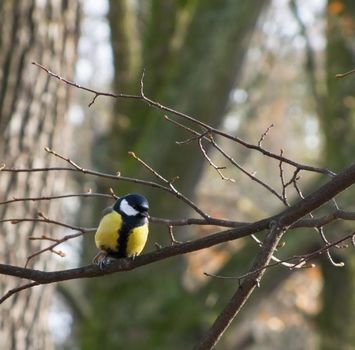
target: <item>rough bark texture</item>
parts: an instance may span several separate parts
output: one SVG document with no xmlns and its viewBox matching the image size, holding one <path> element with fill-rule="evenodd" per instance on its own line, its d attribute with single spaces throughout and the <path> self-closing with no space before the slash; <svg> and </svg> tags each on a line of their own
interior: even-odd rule
<svg viewBox="0 0 355 350">
<path fill-rule="evenodd" d="M 43 149 L 46 145 L 62 151 L 64 143 L 69 137 L 65 116 L 68 106 L 68 89 L 45 74 L 40 74 L 37 67 L 31 65 L 31 61 L 37 61 L 69 77 L 72 76 L 76 55 L 76 45 L 78 36 L 79 8 L 78 2 L 61 0 L 45 1 L 26 0 L 16 1 L 4 1 L 0 3 L 0 163 L 5 163 L 7 167 L 35 167 L 50 166 L 54 158 L 46 155 Z M 21 293 L 6 301 L 0 308 L 0 336 L 2 349 L 51 349 L 52 345 L 48 330 L 48 308 L 53 290 L 50 286 L 33 288 Z M 0 225 L 0 262 L 23 266 L 27 257 L 45 244 L 41 241 L 28 241 L 29 236 L 51 235 L 54 231 L 51 227 L 25 223 L 14 225 L 9 223 Z M 61 192 L 65 180 L 49 173 L 33 174 L 29 173 L 13 174 L 0 173 L 0 198 L 38 196 Z M 26 202 L 0 206 L 0 218 L 36 217 L 38 211 L 42 211 L 48 217 L 55 218 L 60 215 L 59 202 L 34 203 Z M 44 254 L 34 259 L 30 266 L 42 269 L 53 269 L 54 259 L 50 254 Z M 0 294 L 28 282 L 1 276 L 0 281 Z"/>
</svg>

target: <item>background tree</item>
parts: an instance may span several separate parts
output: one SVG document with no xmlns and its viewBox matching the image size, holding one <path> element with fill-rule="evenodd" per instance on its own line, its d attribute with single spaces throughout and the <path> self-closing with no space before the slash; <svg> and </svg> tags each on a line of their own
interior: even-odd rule
<svg viewBox="0 0 355 350">
<path fill-rule="evenodd" d="M 319 115 L 324 135 L 325 162 L 337 171 L 344 168 L 347 164 L 353 160 L 354 148 L 352 140 L 354 133 L 354 79 L 333 79 L 337 74 L 351 70 L 354 66 L 355 56 L 353 48 L 355 29 L 355 2 L 346 1 L 328 1 L 327 12 L 326 82 L 324 94 L 320 93 L 318 102 L 322 105 L 323 113 Z M 354 330 L 355 320 L 355 285 L 354 281 L 355 271 L 355 255 L 348 252 L 338 254 L 337 259 L 345 263 L 345 268 L 337 268 L 324 262 L 322 269 L 324 277 L 323 300 L 323 308 L 319 318 L 319 322 L 322 342 L 321 349 L 351 349 L 355 343 L 355 334 Z M 348 205 L 352 206 L 354 191 L 350 191 L 340 205 Z M 335 231 L 331 230 L 332 235 L 339 230 L 351 230 L 351 226 L 340 224 Z"/>
<path fill-rule="evenodd" d="M 168 222 L 152 217 L 151 252 L 132 262 L 122 261 L 101 272 L 91 265 L 67 271 L 43 272 L 0 264 L 0 273 L 29 279 L 41 284 L 74 278 L 89 277 L 141 267 L 127 274 L 118 274 L 98 280 L 88 279 L 83 293 L 75 300 L 78 283 L 60 287 L 81 322 L 82 348 L 120 346 L 123 333 L 126 347 L 182 347 L 197 342 L 215 319 L 224 322 L 243 291 L 236 287 L 235 278 L 225 280 L 202 277 L 204 272 L 218 271 L 223 276 L 243 275 L 248 265 L 261 263 L 254 256 L 262 257 L 272 237 L 276 241 L 278 229 L 273 226 L 273 212 L 281 213 L 276 221 L 285 223 L 292 213 L 310 205 L 313 196 L 293 206 L 295 198 L 303 197 L 295 179 L 289 183 L 294 191 L 286 191 L 285 179 L 292 177 L 293 167 L 276 157 L 277 161 L 230 141 L 234 135 L 280 155 L 279 147 L 296 159 L 307 159 L 307 163 L 329 165 L 315 146 L 314 138 L 323 145 L 314 131 L 315 119 L 325 120 L 319 126 L 329 137 L 324 143 L 328 156 L 333 152 L 333 127 L 344 131 L 336 138 L 338 146 L 347 146 L 342 137 L 351 129 L 351 118 L 334 123 L 334 111 L 328 114 L 326 91 L 338 92 L 334 76 L 330 75 L 326 85 L 320 73 L 322 50 L 313 48 L 314 33 L 311 18 L 314 14 L 305 12 L 314 6 L 294 1 L 287 2 L 295 18 L 287 20 L 286 11 L 281 11 L 282 1 L 273 2 L 273 8 L 259 21 L 253 36 L 248 35 L 248 62 L 243 67 L 243 76 L 249 75 L 246 88 L 239 80 L 236 88 L 229 75 L 230 87 L 223 85 L 224 62 L 234 63 L 228 53 L 233 40 L 223 40 L 234 36 L 215 19 L 223 11 L 221 7 L 203 12 L 212 4 L 195 2 L 142 2 L 135 8 L 130 2 L 121 1 L 111 3 L 111 23 L 116 44 L 117 80 L 121 79 L 117 91 L 138 93 L 142 67 L 149 65 L 154 72 L 156 61 L 162 60 L 154 76 L 150 76 L 148 67 L 144 83 L 145 93 L 163 103 L 203 119 L 205 115 L 210 117 L 208 128 L 195 119 L 189 125 L 198 130 L 189 133 L 163 120 L 161 111 L 141 104 L 149 101 L 142 96 L 117 100 L 116 116 L 108 121 L 108 133 L 93 146 L 95 167 L 114 174 L 118 170 L 133 177 L 151 179 L 146 167 L 136 158 L 127 160 L 126 151 L 133 150 L 186 193 L 196 196 L 204 210 L 217 218 L 224 217 L 253 222 L 242 226 L 241 232 L 261 224 L 256 220 L 265 218 L 263 228 L 270 233 L 261 247 L 250 240 L 236 240 L 159 263 L 160 258 L 190 252 L 202 244 L 237 234 L 238 228 L 213 235 L 203 225 L 192 231 L 203 239 L 171 246 L 167 228 L 153 224 Z M 278 314 L 286 300 L 297 300 L 301 292 L 294 285 L 298 277 L 309 275 L 303 295 L 315 302 L 312 275 L 320 285 L 319 269 L 306 269 L 288 278 L 292 272 L 282 268 L 267 274 L 249 306 L 244 309 L 244 319 L 234 322 L 220 344 L 221 348 L 255 348 L 259 343 L 274 348 L 286 342 L 292 346 L 292 316 L 282 319 Z M 333 246 L 323 271 L 326 281 L 323 312 L 319 318 L 325 348 L 341 342 L 346 349 L 352 342 L 351 259 Z M 120 187 L 114 189 L 119 195 L 134 189 L 154 199 L 151 215 L 185 218 L 189 214 L 176 198 L 136 184 L 128 186 L 121 176 L 108 176 L 81 169 L 68 159 L 69 166 L 78 174 L 97 175 L 99 193 L 87 193 L 84 197 L 113 198 L 107 191 L 117 180 Z M 347 231 L 346 226 L 337 228 L 338 236 L 333 233 L 335 225 L 323 229 L 322 224 L 313 224 L 316 229 L 313 235 L 303 228 L 292 229 L 277 250 L 277 256 L 286 258 L 320 248 L 326 253 L 324 233 L 333 242 Z M 336 25 L 327 32 L 329 45 L 336 30 L 340 28 L 341 38 L 351 27 L 344 1 L 332 1 L 328 6 L 329 22 L 335 19 Z M 256 335 L 261 323 L 259 317 L 268 302 L 274 302 L 271 314 L 262 317 L 271 324 L 264 332 L 272 335 L 271 321 L 285 327 L 274 342 Z M 315 191 L 314 198 L 333 195 L 350 184 L 353 166 L 346 173 L 332 179 L 324 192 Z M 216 176 L 217 168 L 210 159 L 223 165 L 231 159 L 210 148 L 213 143 L 210 134 L 236 160 L 230 168 L 222 169 L 224 175 Z M 305 194 L 313 191 L 325 178 L 302 171 L 302 190 Z M 210 41 L 199 47 L 199 40 L 190 49 L 188 44 L 200 28 L 211 28 Z M 78 215 L 80 221 L 89 224 L 85 214 L 88 209 L 98 214 L 105 204 L 99 203 L 93 206 L 88 199 Z M 318 216 L 329 211 L 352 219 L 354 214 L 336 210 L 332 204 L 322 207 L 321 211 L 313 212 L 317 205 L 313 202 L 313 209 L 303 209 Z M 82 263 L 90 262 L 94 254 L 92 235 L 86 235 Z M 334 316 L 334 284 L 338 294 L 347 301 L 340 318 Z M 338 259 L 347 263 L 340 275 L 342 287 L 333 283 L 335 266 Z M 298 324 L 304 347 L 310 348 L 311 329 Z M 350 162 L 346 157 L 350 147 L 340 147 L 342 157 L 337 157 L 335 169 Z M 86 137 L 80 151 L 72 156 L 81 165 L 89 143 Z M 352 105 L 350 96 L 346 96 L 340 105 L 342 115 L 348 115 Z M 240 281 L 250 291 L 257 285 L 252 273 Z M 79 186 L 86 189 L 95 183 L 87 176 L 81 176 Z M 185 228 L 173 231 L 180 240 L 192 235 Z M 230 8 L 240 5 L 229 3 L 230 9 L 222 15 L 224 22 L 232 23 Z M 217 125 L 229 133 L 228 141 L 216 136 L 222 133 L 212 128 Z M 2 168 L 2 174 L 16 174 L 16 164 Z M 275 191 L 260 183 L 250 183 L 256 173 L 258 179 L 265 179 Z M 287 93 L 289 86 L 294 86 L 299 105 Z M 342 208 L 350 208 L 345 196 L 337 199 Z M 293 296 L 286 296 L 284 287 L 293 283 Z M 191 60 L 202 55 L 204 60 L 196 60 L 192 70 L 185 58 Z M 284 26 L 277 28 L 277 13 L 282 13 Z M 154 253 L 153 242 L 168 246 Z M 200 90 L 194 82 L 201 84 L 201 92 L 211 98 L 200 101 Z M 237 183 L 233 184 L 224 176 L 235 173 Z M 289 35 L 292 24 L 297 23 L 299 33 Z M 175 146 L 173 140 L 183 140 L 194 135 L 191 140 Z M 209 340 L 213 327 L 200 345 L 212 344 Z M 105 118 L 105 112 L 94 119 L 97 126 Z M 79 135 L 89 135 L 84 126 L 80 124 Z M 113 317 L 107 323 L 107 314 L 117 307 Z M 93 230 L 79 228 L 79 236 Z M 306 143 L 308 136 L 313 136 L 313 146 Z M 178 122 L 187 120 L 172 112 Z M 239 172 L 231 172 L 236 167 L 243 172 L 244 180 Z M 220 43 L 229 50 L 216 50 Z M 211 68 L 210 62 L 218 62 L 217 69 Z M 1 204 L 11 203 L 7 208 L 14 206 L 13 199 Z M 164 29 L 156 32 L 156 22 Z M 294 46 L 293 39 L 304 38 Z M 284 62 L 280 67 L 274 64 L 276 60 Z M 175 92 L 175 81 L 182 91 Z M 222 102 L 214 101 L 214 97 L 222 97 Z M 221 115 L 226 113 L 226 117 L 221 125 Z M 43 210 L 37 204 L 32 210 Z M 271 130 L 271 121 L 278 127 Z M 331 175 L 325 169 L 320 174 Z M 98 106 L 96 99 L 92 114 Z M 184 78 L 189 82 L 185 90 Z M 256 23 L 252 21 L 247 26 L 252 27 Z M 306 64 L 302 71 L 303 56 Z M 337 59 L 330 57 L 328 64 Z M 221 36 L 213 40 L 216 32 Z M 154 260 L 155 265 L 145 265 Z M 342 50 L 330 49 L 329 53 Z M 6 199 L 12 193 L 4 193 Z M 109 101 L 100 97 L 98 101 Z M 186 154 L 195 156 L 192 160 Z M 223 113 L 216 112 L 222 107 Z"/>
<path fill-rule="evenodd" d="M 79 33 L 79 4 L 75 1 L 46 1 L 25 0 L 21 1 L 0 1 L 0 28 L 1 32 L 0 47 L 0 158 L 7 166 L 44 167 L 54 164 L 51 157 L 43 158 L 43 148 L 47 146 L 64 148 L 62 140 L 70 141 L 70 131 L 65 120 L 69 102 L 68 89 L 63 85 L 59 85 L 47 76 L 38 74 L 38 69 L 31 65 L 31 60 L 36 60 L 64 73 L 68 76 L 72 76 L 76 58 L 76 46 Z M 52 344 L 48 328 L 48 311 L 54 288 L 37 287 L 23 293 L 2 306 L 0 310 L 0 328 L 1 348 L 6 349 L 52 349 Z M 9 264 L 23 266 L 28 256 L 43 246 L 43 241 L 29 241 L 29 237 L 42 235 L 51 236 L 55 230 L 50 227 L 39 227 L 30 222 L 24 222 L 15 226 L 8 223 L 1 230 L 0 250 L 1 262 Z M 52 174 L 36 174 L 32 173 L 12 174 L 2 174 L 0 192 L 1 198 L 10 197 L 36 197 L 62 192 L 65 178 L 59 178 Z M 29 202 L 22 202 L 9 205 L 0 205 L 0 219 L 15 217 L 30 217 L 38 215 L 37 210 L 52 218 L 56 218 L 61 211 L 60 202 L 34 206 Z M 49 255 L 42 255 L 38 259 L 30 261 L 28 266 L 40 269 L 54 268 L 55 262 Z M 18 280 L 0 277 L 0 294 L 25 283 Z"/>
<path fill-rule="evenodd" d="M 145 90 L 148 95 L 164 104 L 192 115 L 214 126 L 220 125 L 229 101 L 229 95 L 240 72 L 248 41 L 259 15 L 268 1 L 246 2 L 224 1 L 218 3 L 211 1 L 141 1 L 137 8 L 129 1 L 110 1 L 109 17 L 114 53 L 115 72 L 114 85 L 117 92 L 136 93 L 139 89 L 142 72 L 146 69 Z M 192 299 L 176 277 L 184 271 L 184 262 L 167 261 L 153 270 L 149 267 L 118 279 L 106 278 L 99 283 L 87 281 L 86 292 L 89 296 L 92 317 L 86 320 L 81 329 L 84 349 L 97 344 L 114 347 L 121 343 L 120 339 L 124 333 L 126 337 L 125 346 L 133 348 L 182 347 L 193 343 L 200 335 L 206 323 L 200 316 L 204 305 L 197 299 Z M 93 154 L 95 166 L 110 172 L 122 169 L 126 175 L 136 177 L 140 175 L 147 176 L 140 165 L 127 157 L 127 150 L 133 150 L 156 169 L 164 169 L 163 175 L 169 179 L 179 175 L 178 184 L 183 193 L 193 194 L 205 161 L 199 156 L 200 150 L 192 147 L 189 158 L 182 154 L 179 146 L 170 141 L 182 139 L 187 136 L 184 131 L 164 121 L 156 110 L 152 110 L 134 100 L 120 100 L 115 103 L 108 135 L 100 140 Z M 167 200 L 163 194 L 121 184 L 119 194 L 131 191 L 141 191 L 151 198 L 151 212 L 161 216 L 169 214 L 178 217 L 186 214 L 177 200 Z M 150 240 L 151 250 L 155 241 L 165 244 L 169 241 L 167 231 L 152 226 Z M 177 311 L 183 315 L 183 310 L 196 310 L 193 317 L 176 320 Z M 88 241 L 83 260 L 88 261 L 92 255 L 92 241 Z M 134 318 L 135 328 L 125 321 L 124 314 L 129 314 Z M 106 337 L 107 327 L 115 328 L 115 336 Z M 116 310 L 107 325 L 107 309 Z M 101 190 L 107 191 L 108 182 L 100 183 Z M 134 337 L 135 332 L 142 332 L 146 336 Z M 167 332 L 173 322 L 175 332 Z M 179 335 L 179 328 L 185 335 L 182 339 Z M 147 291 L 149 295 L 148 300 L 142 297 Z M 100 209 L 95 206 L 95 213 L 100 213 Z M 108 297 L 102 298 L 104 292 Z"/>
<path fill-rule="evenodd" d="M 353 36 L 354 20 L 353 5 L 346 1 L 328 1 L 324 11 L 324 23 L 320 17 L 318 23 L 323 23 L 326 27 L 324 34 L 326 45 L 326 50 L 319 49 L 312 25 L 306 22 L 307 12 L 299 1 L 289 1 L 290 9 L 299 28 L 299 33 L 304 41 L 304 48 L 302 52 L 303 68 L 300 75 L 308 95 L 304 95 L 301 110 L 315 117 L 319 123 L 319 153 L 314 161 L 325 164 L 335 171 L 339 171 L 352 161 L 352 149 L 350 139 L 353 132 L 353 125 L 352 116 L 354 108 L 351 102 L 353 93 L 353 80 L 343 81 L 335 78 L 338 73 L 349 71 L 353 65 L 353 56 L 351 40 Z M 340 348 L 351 348 L 353 343 L 353 277 L 353 264 L 351 252 L 339 251 L 333 254 L 335 262 L 343 261 L 346 267 L 340 268 L 335 266 L 327 260 L 322 260 L 322 275 L 314 273 L 309 280 L 318 280 L 325 285 L 322 289 L 321 312 L 317 318 L 321 348 L 327 349 Z M 265 298 L 265 293 L 270 295 L 270 299 L 275 299 L 276 290 L 281 288 L 280 282 L 286 283 L 284 279 L 290 275 L 286 271 L 277 271 L 269 278 L 265 277 L 264 282 L 269 286 L 258 292 L 251 309 L 256 311 L 260 305 L 259 301 Z M 300 240 L 299 237 L 289 237 L 286 248 L 294 251 L 302 246 L 302 250 L 312 249 L 324 243 L 319 235 L 308 235 Z M 250 327 L 246 333 L 236 331 L 235 339 L 238 343 L 246 341 L 252 344 L 255 340 L 251 331 L 249 319 L 253 319 L 252 310 L 244 310 L 244 324 L 239 322 L 235 329 L 245 329 L 245 323 Z M 335 232 L 344 232 L 344 229 L 351 230 L 351 225 L 342 223 L 324 231 L 329 240 L 339 236 Z M 280 85 L 284 65 L 278 65 L 278 98 L 282 95 Z M 312 118 L 303 118 L 301 113 L 295 125 L 299 122 L 311 129 L 313 123 L 309 123 Z M 303 140 L 301 135 L 295 133 L 296 146 L 300 151 L 307 140 Z M 351 205 L 351 190 L 347 200 L 343 198 L 340 206 Z M 310 183 L 310 188 L 321 180 L 315 177 Z M 268 104 L 272 106 L 275 102 L 269 94 Z M 254 130 L 256 126 L 249 121 L 249 129 Z M 283 120 L 283 124 L 290 130 L 287 120 Z M 227 264 L 224 273 L 231 274 Z M 344 300 L 341 306 L 335 300 Z M 292 141 L 288 143 L 288 149 L 292 148 Z M 305 338 L 307 330 L 301 331 Z M 285 339 L 289 337 L 289 333 L 285 332 Z M 282 344 L 284 340 L 280 339 L 277 344 Z M 271 55 L 269 63 L 275 60 Z M 290 72 L 289 63 L 285 68 Z M 296 88 L 299 81 L 295 80 Z M 279 309 L 281 303 L 279 297 Z"/>
</svg>

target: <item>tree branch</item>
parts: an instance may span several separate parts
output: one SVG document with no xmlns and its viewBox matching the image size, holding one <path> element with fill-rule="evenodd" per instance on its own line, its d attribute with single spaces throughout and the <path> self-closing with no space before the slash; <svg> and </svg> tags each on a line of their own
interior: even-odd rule
<svg viewBox="0 0 355 350">
<path fill-rule="evenodd" d="M 68 80 L 51 71 L 37 62 L 31 62 L 51 76 L 69 85 L 89 92 L 95 95 L 89 106 L 93 104 L 98 96 L 106 96 L 114 98 L 131 98 L 143 102 L 152 107 L 175 115 L 196 125 L 198 125 L 213 133 L 221 136 L 237 143 L 248 149 L 254 150 L 266 156 L 283 162 L 293 166 L 298 169 L 319 173 L 331 177 L 335 176 L 335 173 L 327 169 L 302 164 L 266 150 L 259 145 L 255 145 L 247 142 L 237 137 L 230 135 L 227 133 L 215 128 L 188 115 L 161 104 L 147 97 L 144 92 L 144 71 L 141 78 L 141 84 L 140 95 L 115 94 L 113 93 L 101 92 L 84 87 L 74 82 Z"/>
<path fill-rule="evenodd" d="M 228 304 L 225 308 L 219 315 L 211 327 L 207 332 L 200 342 L 195 348 L 197 350 L 204 350 L 213 348 L 240 310 L 255 288 L 255 287 L 259 286 L 261 278 L 265 272 L 265 266 L 267 266 L 276 247 L 283 235 L 285 229 L 276 221 L 274 222 L 270 222 L 271 226 L 270 231 L 263 242 L 261 249 L 257 255 L 250 270 L 251 272 L 240 285 Z"/>
<path fill-rule="evenodd" d="M 269 228 L 272 223 L 277 222 L 279 227 L 286 229 L 296 223 L 304 216 L 329 201 L 336 195 L 355 183 L 355 164 L 348 168 L 302 200 L 277 215 L 245 225 L 241 227 L 212 234 L 202 238 L 187 242 L 166 247 L 154 252 L 139 256 L 134 259 L 120 259 L 112 263 L 103 271 L 96 266 L 90 265 L 74 269 L 50 272 L 28 269 L 10 265 L 0 264 L 0 274 L 28 279 L 41 284 L 45 284 L 67 280 L 100 276 L 117 272 L 127 271 L 158 261 L 171 257 L 210 247 L 225 242 L 237 239 Z"/>
<path fill-rule="evenodd" d="M 249 273 L 237 290 L 226 307 L 219 315 L 211 327 L 196 347 L 196 349 L 209 349 L 213 348 L 223 334 L 226 329 L 237 315 L 255 288 L 259 284 L 261 279 L 278 243 L 282 237 L 285 230 L 291 225 L 296 222 L 305 215 L 316 209 L 323 204 L 330 200 L 338 193 L 350 186 L 355 182 L 355 163 L 337 176 L 314 192 L 307 196 L 302 200 L 275 217 L 269 221 L 270 231 L 264 241 L 260 251 L 254 261 Z"/>
</svg>

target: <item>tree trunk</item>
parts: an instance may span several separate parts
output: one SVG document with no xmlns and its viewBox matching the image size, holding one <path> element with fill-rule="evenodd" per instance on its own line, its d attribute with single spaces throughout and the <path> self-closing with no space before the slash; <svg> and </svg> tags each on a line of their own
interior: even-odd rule
<svg viewBox="0 0 355 350">
<path fill-rule="evenodd" d="M 353 139 L 355 129 L 354 120 L 354 105 L 353 101 L 354 89 L 354 76 L 336 80 L 335 74 L 346 72 L 354 68 L 354 54 L 352 48 L 354 37 L 355 2 L 350 0 L 340 2 L 328 1 L 328 13 L 327 44 L 326 57 L 327 95 L 325 99 L 325 113 L 322 120 L 325 139 L 326 162 L 327 166 L 338 171 L 353 161 L 355 149 Z M 353 252 L 350 248 L 347 252 L 337 251 L 337 258 L 345 262 L 345 268 L 337 268 L 331 265 L 329 261 L 325 259 L 322 266 L 324 277 L 323 300 L 323 309 L 319 317 L 319 322 L 321 337 L 321 348 L 325 350 L 336 349 L 342 350 L 354 348 L 355 340 L 355 257 Z M 346 198 L 342 198 L 342 206 L 346 207 L 346 203 L 353 206 L 354 191 L 347 191 Z M 354 229 L 344 224 L 330 231 L 333 239 L 336 233 Z"/>
<path fill-rule="evenodd" d="M 109 16 L 114 52 L 116 92 L 139 93 L 139 80 L 145 67 L 145 94 L 166 105 L 177 109 L 215 126 L 221 123 L 230 94 L 241 68 L 249 37 L 264 6 L 269 1 L 260 0 L 252 2 L 232 1 L 211 1 L 199 0 L 187 1 L 165 0 L 141 1 L 138 8 L 132 7 L 131 1 L 117 1 L 111 0 Z M 206 317 L 199 301 L 184 290 L 179 279 L 184 265 L 183 259 L 170 259 L 160 264 L 156 264 L 113 278 L 102 278 L 99 283 L 88 280 L 86 288 L 94 317 L 81 325 L 83 348 L 97 347 L 112 348 L 179 349 L 191 346 L 206 325 Z M 204 161 L 196 145 L 178 146 L 174 142 L 191 136 L 165 121 L 161 112 L 134 101 L 118 99 L 115 104 L 109 132 L 100 149 L 95 148 L 94 161 L 97 167 L 112 172 L 119 170 L 126 176 L 149 178 L 149 174 L 133 160 L 127 158 L 127 151 L 134 151 L 167 178 L 181 177 L 176 186 L 191 197 L 201 174 Z M 129 186 L 120 182 L 117 192 L 120 196 L 129 191 L 136 191 L 146 195 L 150 200 L 152 216 L 179 217 L 182 213 L 181 203 L 169 195 L 156 191 L 150 192 L 148 187 Z M 152 224 L 148 247 L 144 251 L 154 250 L 154 242 L 168 245 L 168 231 Z M 105 190 L 114 184 L 105 182 L 101 187 Z M 104 336 L 111 329 L 110 337 Z M 111 317 L 107 318 L 108 309 Z"/>
<path fill-rule="evenodd" d="M 42 167 L 51 166 L 54 158 L 45 154 L 43 148 L 47 146 L 63 152 L 63 140 L 69 141 L 70 136 L 65 117 L 68 107 L 68 88 L 46 74 L 30 63 L 36 61 L 68 77 L 72 76 L 76 57 L 76 46 L 78 37 L 79 5 L 77 1 L 43 1 L 27 0 L 15 1 L 5 0 L 0 2 L 0 160 L 7 167 Z M 3 303 L 0 309 L 0 336 L 2 349 L 52 349 L 52 344 L 48 326 L 48 311 L 53 291 L 51 286 L 39 286 L 17 294 Z M 29 241 L 29 236 L 51 235 L 54 231 L 50 226 L 28 222 L 15 225 L 9 223 L 1 224 L 0 255 L 1 263 L 23 266 L 28 256 L 48 244 L 44 241 Z M 54 173 L 0 173 L 0 200 L 18 197 L 40 196 L 63 192 L 64 177 L 56 177 Z M 40 212 L 53 219 L 58 218 L 60 214 L 59 202 L 21 202 L 0 206 L 0 219 L 34 217 Z M 48 252 L 33 259 L 28 266 L 48 270 L 54 268 L 55 260 Z M 0 295 L 11 289 L 27 283 L 3 275 L 0 279 Z"/>
</svg>

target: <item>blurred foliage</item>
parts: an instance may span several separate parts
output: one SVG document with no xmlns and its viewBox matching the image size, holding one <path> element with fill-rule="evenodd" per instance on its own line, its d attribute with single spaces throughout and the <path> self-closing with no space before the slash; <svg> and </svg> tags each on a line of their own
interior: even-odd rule
<svg viewBox="0 0 355 350">
<path fill-rule="evenodd" d="M 328 164 L 337 171 L 341 170 L 354 161 L 355 146 L 352 141 L 355 130 L 355 116 L 354 77 L 350 76 L 346 79 L 335 79 L 336 74 L 348 71 L 354 67 L 355 57 L 354 50 L 355 38 L 355 2 L 350 0 L 340 1 L 329 0 L 327 10 L 326 83 L 326 93 L 324 97 L 324 115 L 320 116 L 325 139 L 325 155 Z M 322 266 L 324 278 L 324 287 L 322 293 L 323 309 L 318 318 L 321 336 L 321 349 L 328 350 L 336 348 L 345 350 L 354 348 L 355 340 L 355 254 L 349 250 L 333 252 L 336 260 L 345 262 L 345 268 L 336 268 L 327 261 L 323 262 Z M 350 232 L 354 230 L 352 223 L 339 223 L 328 234 L 339 238 L 341 232 Z M 354 189 L 349 189 L 343 197 L 340 203 L 341 207 L 353 208 Z"/>
<path fill-rule="evenodd" d="M 258 17 L 267 1 L 259 0 L 253 3 L 229 1 L 152 1 L 140 1 L 135 8 L 130 1 L 110 1 L 109 16 L 114 53 L 115 71 L 114 90 L 127 93 L 138 93 L 141 73 L 146 68 L 145 91 L 147 95 L 171 107 L 185 112 L 213 125 L 219 125 L 226 110 L 230 93 L 245 56 L 247 44 Z M 81 323 L 81 344 L 84 349 L 105 348 L 151 349 L 164 348 L 179 349 L 193 344 L 216 315 L 217 310 L 209 312 L 204 299 L 184 288 L 181 281 L 185 264 L 183 259 L 175 258 L 125 274 L 85 282 L 85 293 L 90 301 L 90 316 Z M 94 166 L 111 172 L 122 171 L 126 176 L 152 178 L 136 162 L 127 158 L 127 152 L 132 150 L 169 179 L 177 175 L 182 179 L 176 183 L 179 189 L 193 197 L 196 184 L 201 175 L 203 160 L 195 146 L 182 150 L 173 141 L 186 138 L 186 133 L 164 121 L 162 113 L 135 101 L 117 99 L 107 135 L 98 140 L 93 156 Z M 177 200 L 159 192 L 134 186 L 134 190 L 147 195 L 151 203 L 151 216 L 180 217 L 188 213 Z M 149 249 L 153 249 L 153 243 L 168 244 L 168 231 L 152 224 Z M 117 193 L 121 194 L 133 190 L 132 186 L 120 184 Z M 93 252 L 91 240 L 83 258 L 86 262 Z M 98 185 L 101 190 L 107 191 L 109 184 L 105 182 Z"/>
<path fill-rule="evenodd" d="M 351 139 L 354 106 L 351 94 L 352 77 L 336 81 L 335 74 L 350 70 L 353 59 L 350 40 L 353 26 L 351 1 L 330 1 L 326 14 L 320 3 L 305 4 L 299 1 L 274 1 L 271 9 L 261 12 L 267 1 L 248 2 L 226 1 L 138 1 L 134 7 L 131 1 L 111 1 L 108 15 L 114 53 L 115 74 L 114 91 L 137 94 L 142 71 L 146 70 L 144 85 L 146 95 L 162 103 L 255 143 L 271 123 L 275 124 L 264 141 L 264 147 L 278 153 L 284 147 L 286 156 L 299 161 L 328 167 L 337 171 L 352 161 Z M 84 349 L 107 348 L 166 348 L 179 349 L 194 344 L 226 304 L 236 287 L 234 282 L 205 278 L 201 272 L 217 272 L 222 275 L 237 276 L 245 273 L 258 248 L 256 244 L 247 240 L 216 247 L 181 258 L 175 258 L 134 271 L 85 282 L 85 291 L 89 310 L 80 325 L 81 344 Z M 280 210 L 280 203 L 267 192 L 231 169 L 226 169 L 224 174 L 236 179 L 237 187 L 221 180 L 213 169 L 206 165 L 195 144 L 175 146 L 176 141 L 190 136 L 165 121 L 161 112 L 131 100 L 117 100 L 105 134 L 99 134 L 92 154 L 94 167 L 110 172 L 121 171 L 124 175 L 152 180 L 156 179 L 126 154 L 132 150 L 168 178 L 181 177 L 176 184 L 185 194 L 193 195 L 207 212 L 215 216 L 228 217 L 242 221 L 264 217 Z M 312 349 L 317 341 L 311 319 L 318 309 L 299 307 L 299 297 L 315 303 L 322 280 L 319 272 L 298 272 L 292 279 L 286 280 L 292 273 L 281 267 L 266 274 L 261 287 L 246 305 L 239 319 L 228 331 L 218 348 L 269 349 L 297 348 L 303 331 L 302 345 Z M 343 339 L 345 349 L 352 336 L 352 263 L 345 269 L 334 269 L 325 258 L 324 275 L 326 287 L 323 291 L 323 310 L 318 320 L 325 350 Z M 278 189 L 280 184 L 278 163 L 225 141 L 221 145 L 244 166 Z M 175 218 L 192 214 L 176 200 L 167 194 L 121 183 L 114 190 L 120 195 L 129 191 L 141 192 L 150 198 L 153 216 Z M 286 235 L 284 247 L 278 251 L 278 256 L 286 258 L 316 249 L 321 242 L 316 232 L 299 230 Z M 167 230 L 157 225 L 151 225 L 150 245 L 145 250 L 154 250 L 154 243 L 169 244 Z M 324 179 L 303 173 L 301 183 L 305 195 Z M 177 239 L 210 233 L 210 228 L 185 229 L 176 230 Z M 87 238 L 82 259 L 86 262 L 94 255 L 92 238 Z M 91 216 L 97 222 L 99 218 L 95 217 L 107 203 L 97 203 Z M 261 313 L 268 299 L 274 300 L 267 317 Z M 97 185 L 104 193 L 113 184 L 103 181 Z M 215 163 L 222 166 L 227 162 L 211 151 Z M 283 306 L 291 298 L 294 302 L 282 316 Z M 295 283 L 300 278 L 310 289 L 299 288 Z M 298 197 L 296 191 L 290 191 L 289 198 L 292 203 Z M 334 295 L 337 300 L 346 300 L 340 313 Z M 285 165 L 285 176 L 291 175 L 291 169 Z M 348 205 L 348 199 L 341 197 L 339 203 Z M 339 229 L 331 225 L 329 234 Z"/>
</svg>

